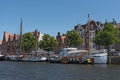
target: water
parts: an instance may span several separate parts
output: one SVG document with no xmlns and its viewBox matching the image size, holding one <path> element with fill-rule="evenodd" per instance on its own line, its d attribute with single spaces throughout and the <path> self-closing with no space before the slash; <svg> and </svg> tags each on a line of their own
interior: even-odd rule
<svg viewBox="0 0 120 80">
<path fill-rule="evenodd" d="M 120 65 L 109 65 L 103 64 L 89 65 L 73 64 L 55 64 L 39 62 L 12 62 L 7 61 L 3 62 L 0 62 L 0 80 L 120 80 Z"/>
</svg>

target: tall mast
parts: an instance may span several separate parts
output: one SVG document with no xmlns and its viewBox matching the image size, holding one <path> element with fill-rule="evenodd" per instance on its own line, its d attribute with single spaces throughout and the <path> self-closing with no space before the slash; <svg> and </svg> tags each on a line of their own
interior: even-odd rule
<svg viewBox="0 0 120 80">
<path fill-rule="evenodd" d="M 88 27 L 88 54 L 90 54 L 90 27 Z"/>
<path fill-rule="evenodd" d="M 22 54 L 22 19 L 21 17 L 20 29 L 20 54 Z"/>
<path fill-rule="evenodd" d="M 88 54 L 90 54 L 90 26 L 88 25 L 88 30 L 87 28 L 88 32 Z M 88 12 L 88 24 L 91 24 L 90 23 L 90 16 Z"/>
</svg>

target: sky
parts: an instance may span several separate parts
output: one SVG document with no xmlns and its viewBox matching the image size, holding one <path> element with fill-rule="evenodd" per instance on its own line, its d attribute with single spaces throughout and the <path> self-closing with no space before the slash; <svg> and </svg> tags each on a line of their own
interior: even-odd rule
<svg viewBox="0 0 120 80">
<path fill-rule="evenodd" d="M 35 31 L 33 30 L 37 29 L 42 33 L 50 34 L 52 36 L 57 36 L 57 33 L 60 32 L 61 34 L 65 34 L 68 30 L 74 29 L 74 26 L 78 24 L 86 24 L 88 20 L 88 15 L 89 13 L 90 17 L 91 20 L 100 21 L 103 23 L 106 21 L 104 20 L 111 21 L 113 20 L 113 17 L 119 24 L 120 20 L 120 0 L 0 0 L 0 38 L 2 41 L 4 31 L 6 32 L 19 34 L 20 32 L 20 20 L 22 17 L 23 27 L 23 33 Z"/>
</svg>

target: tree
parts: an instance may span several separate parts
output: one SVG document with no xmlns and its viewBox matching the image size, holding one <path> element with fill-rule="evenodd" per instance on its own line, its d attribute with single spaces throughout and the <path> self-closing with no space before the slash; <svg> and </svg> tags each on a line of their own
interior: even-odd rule
<svg viewBox="0 0 120 80">
<path fill-rule="evenodd" d="M 119 31 L 118 29 L 114 27 L 114 25 L 110 23 L 106 23 L 105 26 L 105 28 L 98 33 L 93 40 L 94 43 L 98 45 L 105 46 L 105 47 L 107 50 L 108 56 L 110 56 L 110 53 L 109 46 L 117 43 L 120 42 L 119 37 L 118 39 Z"/>
<path fill-rule="evenodd" d="M 49 35 L 50 34 L 44 34 L 43 38 L 42 39 L 39 43 L 39 47 L 45 50 L 46 52 L 47 50 L 49 54 L 49 51 L 53 51 L 57 46 L 58 42 L 57 41 L 54 37 Z"/>
<path fill-rule="evenodd" d="M 22 47 L 24 51 L 29 52 L 35 49 L 37 44 L 37 39 L 35 38 L 36 37 L 31 34 L 32 33 L 27 32 L 29 33 L 25 33 L 22 37 Z"/>
<path fill-rule="evenodd" d="M 66 35 L 67 41 L 66 39 L 67 44 L 69 47 L 73 47 L 80 46 L 83 42 L 82 38 L 81 38 L 79 33 L 75 30 L 70 30 L 72 31 L 67 32 L 67 37 Z"/>
<path fill-rule="evenodd" d="M 106 47 L 109 52 L 109 45 L 112 45 L 114 41 L 114 35 L 112 33 L 105 31 L 101 31 L 101 32 L 97 34 L 93 40 L 95 44 L 103 46 L 105 46 L 105 49 Z"/>
</svg>

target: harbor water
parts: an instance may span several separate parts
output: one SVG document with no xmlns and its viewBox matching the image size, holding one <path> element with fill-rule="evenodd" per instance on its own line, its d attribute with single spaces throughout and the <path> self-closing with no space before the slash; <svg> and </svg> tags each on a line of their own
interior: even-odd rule
<svg viewBox="0 0 120 80">
<path fill-rule="evenodd" d="M 43 62 L 18 62 L 4 61 L 0 61 L 0 80 L 120 80 L 120 65 L 115 65 L 99 64 L 90 65 L 76 64 L 55 64 Z"/>
</svg>

